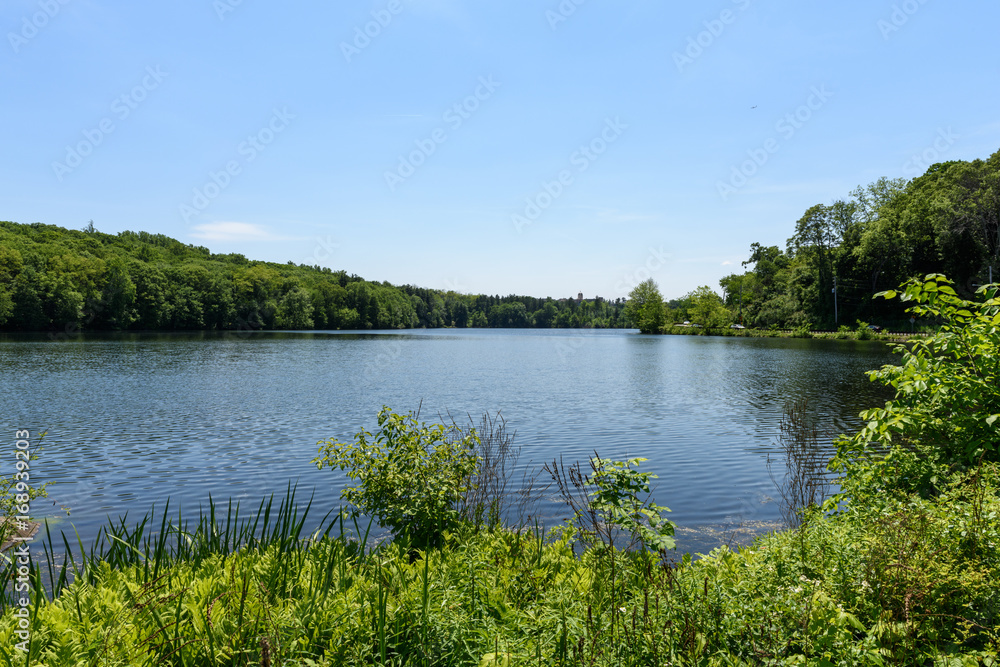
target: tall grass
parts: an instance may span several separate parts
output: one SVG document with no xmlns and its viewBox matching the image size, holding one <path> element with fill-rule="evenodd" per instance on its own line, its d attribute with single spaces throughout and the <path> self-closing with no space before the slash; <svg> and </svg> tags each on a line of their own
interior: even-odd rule
<svg viewBox="0 0 1000 667">
<path fill-rule="evenodd" d="M 754 548 L 735 553 L 723 547 L 701 560 L 666 565 L 653 553 L 600 548 L 576 553 L 571 531 L 548 535 L 539 525 L 523 530 L 471 526 L 448 536 L 440 549 L 421 551 L 412 563 L 407 545 L 389 542 L 367 550 L 359 539 L 364 526 L 345 526 L 337 516 L 309 535 L 292 498 L 265 502 L 248 515 L 210 503 L 188 529 L 161 516 L 110 523 L 101 546 L 90 551 L 55 597 L 40 594 L 33 602 L 32 665 L 545 665 L 930 664 L 935 656 L 969 656 L 986 661 L 996 651 L 1000 533 L 995 471 L 972 480 L 945 503 L 895 507 L 880 524 L 865 517 L 815 518 L 797 531 L 766 536 Z M 25 656 L 14 651 L 12 616 L 0 616 L 0 664 L 25 664 Z M 908 548 L 915 542 L 935 545 L 931 554 Z"/>
<path fill-rule="evenodd" d="M 77 533 L 72 540 L 62 531 L 57 539 L 46 522 L 40 562 L 36 563 L 38 587 L 49 600 L 54 599 L 74 580 L 91 583 L 99 567 L 109 567 L 116 570 L 137 569 L 141 585 L 158 580 L 165 569 L 178 562 L 188 563 L 196 567 L 205 559 L 220 556 L 224 559 L 242 550 L 264 550 L 273 547 L 293 554 L 308 542 L 330 534 L 339 525 L 343 535 L 342 519 L 331 511 L 323 517 L 317 530 L 306 538 L 302 533 L 314 500 L 310 498 L 303 508 L 296 501 L 297 488 L 290 486 L 276 505 L 274 495 L 262 499 L 255 512 L 243 512 L 240 503 L 230 500 L 221 508 L 210 495 L 206 509 L 200 511 L 194 526 L 179 513 L 175 519 L 171 517 L 169 499 L 158 517 L 155 508 L 132 523 L 127 514 L 110 520 L 100 531 L 88 551 Z M 16 563 L 6 562 L 0 574 L 8 582 L 16 576 Z M 0 612 L 13 604 L 11 591 L 6 590 L 0 600 Z"/>
</svg>

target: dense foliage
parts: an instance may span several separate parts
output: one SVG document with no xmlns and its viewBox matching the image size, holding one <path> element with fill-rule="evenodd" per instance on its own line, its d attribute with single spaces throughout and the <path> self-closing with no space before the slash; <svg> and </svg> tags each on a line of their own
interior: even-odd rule
<svg viewBox="0 0 1000 667">
<path fill-rule="evenodd" d="M 942 492 L 955 474 L 964 475 L 984 462 L 1000 462 L 1000 293 L 996 285 L 980 288 L 980 301 L 960 299 L 951 281 L 939 274 L 930 274 L 921 279 L 908 281 L 902 288 L 901 298 L 917 316 L 943 319 L 941 330 L 931 337 L 896 347 L 904 359 L 901 366 L 887 366 L 871 373 L 871 377 L 895 388 L 895 399 L 861 414 L 866 425 L 852 437 L 840 439 L 834 466 L 845 473 L 845 493 L 867 504 L 886 494 L 917 494 L 925 498 Z M 896 298 L 895 290 L 882 293 L 886 298 Z"/>
<path fill-rule="evenodd" d="M 611 328 L 624 326 L 624 300 L 475 295 L 366 281 L 358 276 L 313 266 L 252 261 L 239 254 L 218 255 L 159 234 L 129 231 L 110 236 L 92 228 L 76 232 L 51 225 L 0 222 L 0 331 L 49 331 L 68 336 L 82 330 L 136 330 L 383 329 L 455 327 L 582 327 Z"/>
<path fill-rule="evenodd" d="M 835 518 L 814 517 L 798 530 L 764 536 L 750 549 L 735 551 L 722 547 L 702 559 L 665 563 L 649 551 L 588 550 L 582 555 L 572 548 L 573 531 L 548 539 L 540 530 L 462 529 L 447 535 L 441 547 L 412 556 L 408 547 L 391 541 L 371 550 L 335 530 L 307 537 L 285 508 L 268 518 L 270 506 L 245 522 L 205 520 L 174 545 L 148 531 L 109 526 L 110 538 L 54 601 L 38 595 L 32 607 L 31 665 L 374 665 L 815 665 L 997 665 L 1000 561 L 1000 531 L 997 468 L 987 467 L 940 499 L 884 504 L 878 513 L 848 513 Z M 13 632 L 18 622 L 8 607 L 0 621 L 0 654 L 11 664 L 25 664 Z M 257 527 L 266 537 L 248 541 L 240 525 Z"/>
<path fill-rule="evenodd" d="M 882 178 L 852 191 L 849 198 L 810 207 L 797 222 L 785 249 L 753 243 L 744 266 L 751 265 L 750 271 L 728 275 L 720 281 L 727 308 L 747 326 L 766 327 L 773 324 L 791 328 L 810 323 L 830 329 L 836 323 L 854 324 L 858 319 L 898 328 L 909 327 L 903 305 L 874 299 L 876 293 L 896 286 L 911 278 L 933 272 L 951 276 L 957 295 L 968 299 L 981 284 L 1000 279 L 1000 151 L 986 160 L 956 161 L 932 165 L 923 175 L 911 180 Z"/>
<path fill-rule="evenodd" d="M 932 330 L 938 322 L 931 312 L 914 312 L 911 323 L 903 305 L 874 298 L 876 294 L 911 278 L 931 273 L 951 275 L 956 295 L 968 299 L 980 285 L 1000 280 L 1000 151 L 987 160 L 958 161 L 932 165 L 924 175 L 910 181 L 884 178 L 850 192 L 850 198 L 810 207 L 798 221 L 784 248 L 753 243 L 744 265 L 751 269 L 721 278 L 722 297 L 707 285 L 665 303 L 654 281 L 648 280 L 631 292 L 625 314 L 643 333 L 684 332 L 673 324 L 688 322 L 717 331 L 733 323 L 757 329 L 840 330 L 864 329 L 869 322 L 901 331 Z"/>
</svg>

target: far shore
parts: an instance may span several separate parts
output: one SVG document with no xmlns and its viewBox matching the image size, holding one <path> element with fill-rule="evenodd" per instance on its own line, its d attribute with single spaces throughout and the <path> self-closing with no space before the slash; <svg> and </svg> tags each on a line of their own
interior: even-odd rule
<svg viewBox="0 0 1000 667">
<path fill-rule="evenodd" d="M 922 338 L 931 334 L 924 332 L 915 332 L 852 330 L 844 331 L 801 329 L 767 329 L 716 327 L 703 327 L 699 325 L 677 323 L 663 327 L 659 335 L 690 335 L 767 338 L 808 338 L 842 340 L 859 340 L 893 342 L 904 342 L 913 338 Z"/>
</svg>

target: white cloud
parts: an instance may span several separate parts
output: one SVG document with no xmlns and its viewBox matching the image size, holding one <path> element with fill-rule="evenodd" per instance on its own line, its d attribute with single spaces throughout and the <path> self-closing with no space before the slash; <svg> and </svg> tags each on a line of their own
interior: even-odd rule
<svg viewBox="0 0 1000 667">
<path fill-rule="evenodd" d="M 240 222 L 217 221 L 205 224 L 195 225 L 192 236 L 202 239 L 216 241 L 253 241 L 276 240 L 280 238 L 273 235 L 262 226 L 256 224 Z"/>
<path fill-rule="evenodd" d="M 728 266 L 733 264 L 733 262 L 726 260 L 727 261 L 723 261 L 721 265 L 724 266 Z"/>
</svg>

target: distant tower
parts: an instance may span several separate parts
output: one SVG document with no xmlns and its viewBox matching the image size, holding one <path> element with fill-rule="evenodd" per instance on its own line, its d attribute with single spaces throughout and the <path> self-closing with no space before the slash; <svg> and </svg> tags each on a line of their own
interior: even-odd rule
<svg viewBox="0 0 1000 667">
<path fill-rule="evenodd" d="M 583 298 L 583 293 L 579 291 L 577 299 L 578 302 L 582 302 Z"/>
</svg>

